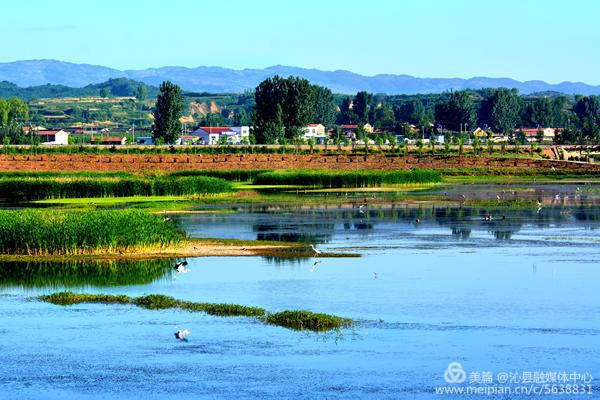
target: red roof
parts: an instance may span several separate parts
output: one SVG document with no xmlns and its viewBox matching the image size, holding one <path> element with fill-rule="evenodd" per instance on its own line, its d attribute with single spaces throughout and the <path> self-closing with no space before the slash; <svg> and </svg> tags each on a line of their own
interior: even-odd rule
<svg viewBox="0 0 600 400">
<path fill-rule="evenodd" d="M 43 136 L 56 135 L 56 133 L 60 132 L 60 130 L 41 130 L 37 131 L 34 131 L 34 134 Z"/>
<path fill-rule="evenodd" d="M 339 126 L 343 129 L 357 129 L 358 127 L 358 125 L 354 124 L 344 124 Z"/>
<path fill-rule="evenodd" d="M 316 124 L 312 123 L 314 124 L 308 124 L 308 127 L 316 127 L 320 125 L 321 124 Z"/>
<path fill-rule="evenodd" d="M 218 133 L 229 132 L 233 132 L 230 127 L 201 127 L 203 126 L 197 128 L 209 133 Z"/>
<path fill-rule="evenodd" d="M 538 128 L 522 128 L 523 131 L 526 136 L 536 136 L 538 133 Z M 555 130 L 557 129 L 551 128 L 539 128 L 539 130 L 549 129 L 553 129 Z M 522 129 L 515 129 L 515 132 L 517 133 Z"/>
</svg>

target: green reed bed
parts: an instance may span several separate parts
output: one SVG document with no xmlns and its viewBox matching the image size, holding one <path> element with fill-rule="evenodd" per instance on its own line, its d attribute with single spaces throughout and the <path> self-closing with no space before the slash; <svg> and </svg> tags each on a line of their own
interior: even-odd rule
<svg viewBox="0 0 600 400">
<path fill-rule="evenodd" d="M 184 230 L 172 220 L 165 221 L 163 217 L 138 210 L 82 211 L 36 210 L 27 209 L 18 211 L 10 210 L 0 210 L 0 253 L 8 254 L 46 255 L 51 254 L 79 254 L 124 251 L 135 248 L 152 248 L 173 246 L 186 238 Z"/>
<path fill-rule="evenodd" d="M 26 288 L 63 287 L 82 287 L 89 286 L 100 287 L 148 284 L 163 277 L 172 271 L 173 259 L 154 259 L 142 260 L 70 259 L 55 261 L 0 261 L 0 287 L 20 286 Z"/>
<path fill-rule="evenodd" d="M 258 175 L 254 180 L 254 184 L 261 185 L 296 185 L 329 188 L 353 188 L 376 187 L 385 185 L 400 184 L 434 183 L 442 181 L 440 173 L 432 170 L 415 169 L 410 171 L 340 171 L 318 170 L 293 170 L 265 172 Z"/>
<path fill-rule="evenodd" d="M 134 176 L 63 176 L 22 176 L 0 177 L 0 199 L 15 202 L 21 201 L 66 198 L 118 197 L 141 196 L 190 195 L 201 195 L 228 192 L 232 191 L 232 186 L 229 182 L 217 178 L 202 176 L 177 177 L 165 176 L 161 177 L 157 176 L 140 177 Z"/>
<path fill-rule="evenodd" d="M 186 170 L 173 172 L 168 176 L 177 177 L 204 176 L 213 177 L 235 182 L 244 182 L 254 180 L 259 175 L 265 172 L 271 172 L 268 170 L 247 170 L 233 169 L 231 170 Z"/>
<path fill-rule="evenodd" d="M 231 304 L 209 303 L 201 303 L 179 300 L 172 297 L 158 294 L 152 294 L 135 298 L 123 295 L 85 294 L 80 294 L 69 292 L 58 292 L 53 294 L 38 296 L 39 300 L 62 306 L 85 303 L 116 304 L 129 304 L 151 310 L 180 309 L 192 312 L 201 312 L 215 316 L 239 316 L 252 317 L 269 324 L 296 330 L 327 331 L 352 326 L 353 320 L 327 314 L 315 313 L 308 311 L 284 311 L 272 314 L 262 308 Z"/>
<path fill-rule="evenodd" d="M 318 313 L 303 310 L 295 311 L 284 311 L 268 315 L 266 319 L 267 323 L 286 327 L 291 329 L 300 330 L 309 329 L 315 331 L 325 331 L 349 326 L 352 324 L 352 320 L 328 314 Z"/>
</svg>

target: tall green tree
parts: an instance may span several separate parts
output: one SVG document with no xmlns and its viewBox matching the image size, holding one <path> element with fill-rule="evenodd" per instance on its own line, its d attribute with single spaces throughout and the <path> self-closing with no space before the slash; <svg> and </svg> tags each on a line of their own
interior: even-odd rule
<svg viewBox="0 0 600 400">
<path fill-rule="evenodd" d="M 278 109 L 284 128 L 284 135 L 287 139 L 296 140 L 301 136 L 303 128 L 315 117 L 315 95 L 313 86 L 305 79 L 294 77 L 283 78 L 278 76 L 274 76 L 261 82 L 255 91 L 255 100 L 256 104 L 254 118 L 255 135 L 260 143 L 268 143 L 272 138 L 273 132 L 278 129 Z"/>
<path fill-rule="evenodd" d="M 416 98 L 403 102 L 394 108 L 395 117 L 398 122 L 406 122 L 417 125 L 425 118 L 426 118 L 427 112 L 425 108 L 421 99 Z"/>
<path fill-rule="evenodd" d="M 391 107 L 384 104 L 376 109 L 374 113 L 374 127 L 382 129 L 390 129 L 394 128 L 396 121 L 394 112 Z"/>
<path fill-rule="evenodd" d="M 154 139 L 160 139 L 166 143 L 170 144 L 174 143 L 181 131 L 181 124 L 179 120 L 182 116 L 184 107 L 184 102 L 180 87 L 168 81 L 164 81 L 159 88 L 160 90 L 153 113 L 154 117 L 153 132 Z"/>
<path fill-rule="evenodd" d="M 357 122 L 356 116 L 353 111 L 352 106 L 352 101 L 349 97 L 345 97 L 342 101 L 340 108 L 340 113 L 338 117 L 338 124 L 353 124 Z"/>
<path fill-rule="evenodd" d="M 578 97 L 577 101 L 573 108 L 573 111 L 576 117 L 576 127 L 580 132 L 580 136 L 583 141 L 596 143 L 600 142 L 600 97 L 591 95 L 593 96 L 586 96 Z"/>
<path fill-rule="evenodd" d="M 498 88 L 500 89 L 493 90 L 490 96 L 483 101 L 481 113 L 482 118 L 494 131 L 498 132 L 507 133 L 513 131 L 521 122 L 520 116 L 521 116 L 522 101 L 516 89 Z"/>
<path fill-rule="evenodd" d="M 11 143 L 19 143 L 22 137 L 23 129 L 24 124 L 29 120 L 29 109 L 27 103 L 15 97 L 7 100 L 0 98 L 0 135 L 2 139 L 6 139 Z"/>
<path fill-rule="evenodd" d="M 317 85 L 313 85 L 313 89 L 315 102 L 314 107 L 314 120 L 313 122 L 322 124 L 327 127 L 331 127 L 335 124 L 337 115 L 337 106 L 333 94 L 330 89 Z"/>
<path fill-rule="evenodd" d="M 445 125 L 445 128 L 454 131 L 474 129 L 477 121 L 476 110 L 472 94 L 468 91 L 452 91 L 442 100 L 435 105 L 435 118 L 438 123 Z"/>
<path fill-rule="evenodd" d="M 372 95 L 365 91 L 361 91 L 356 94 L 353 103 L 353 111 L 357 119 L 357 123 L 364 124 L 368 122 L 368 116 L 369 108 L 372 97 Z"/>
<path fill-rule="evenodd" d="M 148 90 L 145 84 L 141 84 L 136 88 L 135 92 L 135 96 L 138 101 L 142 101 L 146 99 L 148 95 Z"/>
</svg>

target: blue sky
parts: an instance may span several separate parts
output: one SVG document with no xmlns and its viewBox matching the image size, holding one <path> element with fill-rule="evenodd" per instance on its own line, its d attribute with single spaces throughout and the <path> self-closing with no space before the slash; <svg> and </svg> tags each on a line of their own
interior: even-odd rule
<svg viewBox="0 0 600 400">
<path fill-rule="evenodd" d="M 0 62 L 44 58 L 103 65 L 121 69 L 156 67 L 173 65 L 193 67 L 203 65 L 236 68 L 259 68 L 279 64 L 328 70 L 343 69 L 367 75 L 382 73 L 407 74 L 422 77 L 469 77 L 478 76 L 509 77 L 521 80 L 538 79 L 554 82 L 566 80 L 600 84 L 600 24 L 596 21 L 600 13 L 600 1 L 590 0 L 413 0 L 373 0 L 367 1 L 339 0 L 210 0 L 20 0 L 7 2 L 2 7 Z"/>
</svg>

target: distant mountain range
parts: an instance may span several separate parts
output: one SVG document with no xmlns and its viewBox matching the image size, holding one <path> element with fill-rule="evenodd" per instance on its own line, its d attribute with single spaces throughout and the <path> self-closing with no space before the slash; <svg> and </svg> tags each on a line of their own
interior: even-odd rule
<svg viewBox="0 0 600 400">
<path fill-rule="evenodd" d="M 236 93 L 254 89 L 265 78 L 275 75 L 288 76 L 292 75 L 304 77 L 313 83 L 328 87 L 334 92 L 352 94 L 360 90 L 366 90 L 373 93 L 402 94 L 438 93 L 450 90 L 475 89 L 501 87 L 516 88 L 523 94 L 551 91 L 569 94 L 600 94 L 600 86 L 589 85 L 581 82 L 566 82 L 551 84 L 537 80 L 521 82 L 510 78 L 498 78 L 476 77 L 468 79 L 454 78 L 420 78 L 407 75 L 382 74 L 373 76 L 366 76 L 342 70 L 328 71 L 282 66 L 274 66 L 262 69 L 247 69 L 239 70 L 217 67 L 199 67 L 193 68 L 175 67 L 150 68 L 142 70 L 127 70 L 123 71 L 106 67 L 86 64 L 77 64 L 53 60 L 30 60 L 5 63 L 0 63 L 0 81 L 8 81 L 23 87 L 50 84 L 58 84 L 73 87 L 82 87 L 107 81 L 111 78 L 126 78 L 157 86 L 164 80 L 170 80 L 188 91 L 203 91 L 217 93 L 229 92 Z"/>
</svg>

